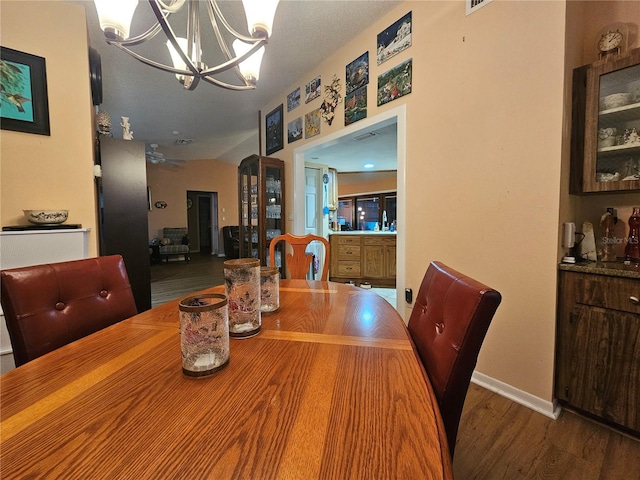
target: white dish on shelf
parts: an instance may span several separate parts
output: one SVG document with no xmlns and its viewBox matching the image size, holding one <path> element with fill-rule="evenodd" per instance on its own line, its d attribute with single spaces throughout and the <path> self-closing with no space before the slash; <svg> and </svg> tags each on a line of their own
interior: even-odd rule
<svg viewBox="0 0 640 480">
<path fill-rule="evenodd" d="M 617 93 L 605 96 L 601 100 L 601 106 L 603 110 L 607 110 L 624 106 L 633 102 L 634 96 L 633 94 L 624 92 L 626 93 Z"/>
</svg>

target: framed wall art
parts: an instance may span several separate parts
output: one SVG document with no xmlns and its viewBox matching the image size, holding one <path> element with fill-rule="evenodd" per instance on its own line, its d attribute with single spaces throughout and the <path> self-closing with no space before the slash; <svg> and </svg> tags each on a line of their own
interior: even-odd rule
<svg viewBox="0 0 640 480">
<path fill-rule="evenodd" d="M 345 126 L 367 117 L 367 86 L 366 85 L 357 89 L 346 95 L 345 100 Z"/>
<path fill-rule="evenodd" d="M 266 142 L 266 154 L 269 155 L 284 148 L 283 137 L 283 104 L 281 104 L 266 115 L 265 119 L 266 129 L 265 128 L 266 136 L 265 138 Z"/>
<path fill-rule="evenodd" d="M 369 82 L 369 53 L 368 51 L 346 66 L 346 93 L 348 94 L 359 88 L 368 84 Z"/>
<path fill-rule="evenodd" d="M 1 88 L 0 97 L 1 106 L 0 111 L 0 125 L 2 129 L 35 134 L 50 135 L 49 114 L 46 75 L 46 66 L 44 58 L 8 48 L 0 47 L 0 84 Z"/>
<path fill-rule="evenodd" d="M 310 138 L 319 134 L 321 127 L 321 116 L 320 109 L 316 109 L 306 114 L 305 115 L 305 138 Z"/>
<path fill-rule="evenodd" d="M 301 91 L 300 87 L 299 87 L 294 90 L 294 91 L 287 95 L 287 110 L 288 112 L 294 109 L 300 105 L 301 97 Z"/>
<path fill-rule="evenodd" d="M 383 105 L 402 96 L 409 94 L 412 90 L 412 59 L 409 59 L 404 62 L 378 76 L 377 106 Z"/>
<path fill-rule="evenodd" d="M 412 20 L 412 11 L 408 13 L 386 29 L 377 35 L 377 64 L 379 65 L 411 46 Z"/>
<path fill-rule="evenodd" d="M 306 84 L 305 89 L 305 103 L 308 103 L 314 99 L 320 96 L 321 90 L 321 76 L 319 76 L 310 82 Z"/>
<path fill-rule="evenodd" d="M 287 127 L 288 137 L 288 143 L 292 143 L 302 138 L 302 117 L 298 117 L 298 118 L 288 123 L 288 129 Z"/>
</svg>

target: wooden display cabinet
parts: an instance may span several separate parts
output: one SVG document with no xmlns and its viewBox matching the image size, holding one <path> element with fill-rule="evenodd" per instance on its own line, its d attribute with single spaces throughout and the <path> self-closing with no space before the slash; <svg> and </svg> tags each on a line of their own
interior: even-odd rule
<svg viewBox="0 0 640 480">
<path fill-rule="evenodd" d="M 555 395 L 560 403 L 640 436 L 640 278 L 626 278 L 561 270 L 557 330 Z"/>
<path fill-rule="evenodd" d="M 634 49 L 625 54 L 608 56 L 598 62 L 575 69 L 573 77 L 573 94 L 570 193 L 575 194 L 589 193 L 640 190 L 640 49 Z"/>
<path fill-rule="evenodd" d="M 238 168 L 239 220 L 239 244 L 240 258 L 257 258 L 263 266 L 268 265 L 269 244 L 273 238 L 285 232 L 285 203 L 284 162 L 278 159 L 255 155 L 244 158 Z M 276 265 L 282 269 L 284 258 L 282 252 L 284 243 L 280 242 L 276 249 Z"/>
</svg>

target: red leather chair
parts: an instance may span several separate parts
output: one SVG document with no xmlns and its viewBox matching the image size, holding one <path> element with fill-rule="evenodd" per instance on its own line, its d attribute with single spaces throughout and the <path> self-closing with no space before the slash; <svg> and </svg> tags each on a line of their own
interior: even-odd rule
<svg viewBox="0 0 640 480">
<path fill-rule="evenodd" d="M 123 259 L 119 254 L 87 259 L 4 270 L 0 272 L 0 298 L 12 346 L 16 367 L 65 345 L 136 314 L 137 310 Z"/>
<path fill-rule="evenodd" d="M 408 330 L 429 378 L 438 401 L 445 428 L 451 456 L 453 458 L 459 422 L 470 381 L 482 343 L 495 312 L 501 301 L 500 293 L 475 280 L 456 271 L 439 262 L 432 262 L 427 270 L 419 290 L 408 324 Z"/>
</svg>

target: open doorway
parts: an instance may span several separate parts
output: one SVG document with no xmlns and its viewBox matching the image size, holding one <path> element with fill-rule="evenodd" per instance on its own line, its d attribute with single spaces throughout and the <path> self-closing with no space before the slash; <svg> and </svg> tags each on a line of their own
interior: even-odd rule
<svg viewBox="0 0 640 480">
<path fill-rule="evenodd" d="M 306 193 L 306 182 L 305 169 L 308 153 L 325 145 L 334 145 L 347 138 L 360 133 L 365 134 L 377 126 L 392 123 L 396 123 L 397 135 L 396 155 L 397 163 L 397 178 L 396 182 L 397 200 L 397 223 L 399 227 L 396 238 L 397 245 L 396 260 L 396 295 L 398 299 L 404 299 L 406 250 L 406 231 L 404 227 L 406 223 L 405 170 L 406 160 L 406 105 L 403 104 L 370 118 L 362 120 L 335 133 L 306 144 L 294 150 L 293 174 L 294 190 L 293 204 L 298 205 L 304 204 Z M 294 209 L 293 220 L 293 233 L 299 235 L 304 234 L 306 221 L 305 216 L 305 209 Z M 406 315 L 406 310 L 400 302 L 397 306 L 398 311 L 404 319 Z M 326 231 L 319 233 L 325 237 L 328 233 L 328 226 Z"/>
<path fill-rule="evenodd" d="M 187 191 L 187 208 L 188 230 L 190 242 L 191 252 L 203 254 L 217 255 L 219 250 L 218 233 L 218 203 L 217 192 L 195 191 Z"/>
</svg>

